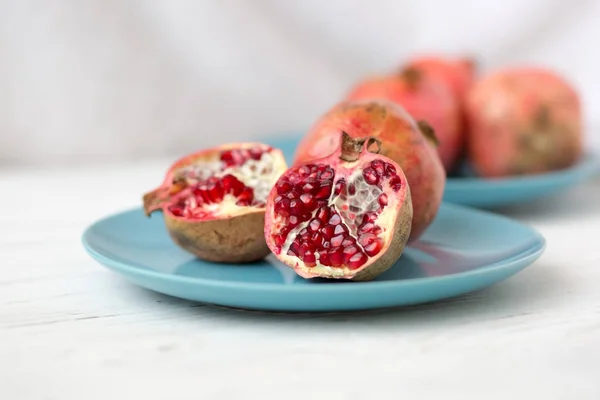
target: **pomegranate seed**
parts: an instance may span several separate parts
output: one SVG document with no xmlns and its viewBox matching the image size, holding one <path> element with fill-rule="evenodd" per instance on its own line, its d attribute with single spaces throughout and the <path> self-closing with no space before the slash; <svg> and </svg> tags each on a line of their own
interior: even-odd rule
<svg viewBox="0 0 600 400">
<path fill-rule="evenodd" d="M 379 178 L 377 174 L 373 168 L 367 167 L 369 168 L 364 169 L 363 172 L 363 177 L 364 179 L 368 184 L 375 185 L 379 183 Z"/>
<path fill-rule="evenodd" d="M 366 246 L 363 247 L 366 254 L 370 256 L 374 256 L 379 253 L 381 249 L 383 244 L 381 240 L 382 239 L 376 239 L 376 240 Z"/>
<path fill-rule="evenodd" d="M 310 242 L 312 246 L 317 247 L 321 247 L 323 242 L 323 238 L 317 231 L 310 236 Z"/>
<path fill-rule="evenodd" d="M 386 163 L 385 172 L 386 172 L 385 175 L 387 177 L 391 177 L 396 175 L 396 170 L 394 166 Z"/>
<path fill-rule="evenodd" d="M 263 149 L 256 147 L 255 148 L 251 148 L 249 151 L 250 157 L 254 160 L 260 160 L 263 154 Z"/>
<path fill-rule="evenodd" d="M 285 196 L 287 198 L 291 200 L 296 199 L 300 196 L 299 195 L 298 192 L 291 190 L 293 191 L 289 191 Z"/>
<path fill-rule="evenodd" d="M 330 260 L 329 259 L 328 250 L 321 250 L 318 252 L 319 256 L 319 260 L 320 264 L 327 266 L 331 266 Z"/>
<path fill-rule="evenodd" d="M 325 199 L 329 198 L 331 191 L 331 183 L 329 182 L 323 182 L 325 183 L 321 183 L 320 187 L 316 190 L 315 197 L 318 199 Z"/>
<path fill-rule="evenodd" d="M 294 215 L 291 215 L 288 221 L 291 227 L 295 227 L 300 221 L 298 217 Z"/>
<path fill-rule="evenodd" d="M 339 195 L 346 191 L 345 190 L 346 184 L 344 179 L 342 178 L 336 182 L 334 189 L 334 193 L 335 195 Z"/>
<path fill-rule="evenodd" d="M 348 188 L 348 193 L 351 195 L 355 195 L 356 193 L 356 188 L 354 184 L 350 184 Z"/>
<path fill-rule="evenodd" d="M 328 223 L 331 225 L 337 225 L 341 223 L 341 217 L 337 214 L 333 214 L 329 220 Z"/>
<path fill-rule="evenodd" d="M 330 240 L 330 242 L 332 247 L 339 247 L 341 246 L 344 239 L 344 237 L 343 235 L 339 235 L 334 237 Z"/>
<path fill-rule="evenodd" d="M 380 205 L 382 208 L 386 206 L 388 203 L 388 198 L 386 194 L 382 194 L 378 197 L 378 201 Z"/>
<path fill-rule="evenodd" d="M 380 177 L 384 174 L 385 170 L 385 165 L 383 161 L 379 160 L 374 160 L 371 164 L 371 166 L 378 176 Z"/>
<path fill-rule="evenodd" d="M 396 175 L 395 175 L 390 178 L 389 182 L 390 188 L 391 186 L 394 191 L 398 191 L 401 187 L 401 179 Z"/>
<path fill-rule="evenodd" d="M 223 198 L 224 195 L 222 186 L 218 180 L 217 182 L 213 183 L 210 184 L 209 188 L 208 193 L 213 202 L 220 202 L 224 199 Z M 249 190 L 252 192 L 252 189 Z"/>
<path fill-rule="evenodd" d="M 309 230 L 314 231 L 312 232 L 317 232 L 320 228 L 322 224 L 320 220 L 315 218 L 310 222 L 308 226 Z"/>
<path fill-rule="evenodd" d="M 378 236 L 379 235 L 382 233 L 382 228 L 378 226 L 375 226 L 372 231 L 371 233 L 373 233 L 373 234 Z"/>
<path fill-rule="evenodd" d="M 298 237 L 299 236 L 304 240 L 308 239 L 309 232 L 308 231 L 306 228 L 304 228 L 298 233 Z"/>
<path fill-rule="evenodd" d="M 274 235 L 273 238 L 274 241 L 277 246 L 281 246 L 284 244 L 286 237 L 280 234 L 278 235 Z"/>
<path fill-rule="evenodd" d="M 238 200 L 236 203 L 236 205 L 243 207 L 248 206 L 251 204 L 251 201 L 247 200 Z"/>
<path fill-rule="evenodd" d="M 367 222 L 372 222 L 376 221 L 377 217 L 377 214 L 373 212 L 366 212 L 363 216 L 362 224 L 363 222 L 363 224 Z"/>
<path fill-rule="evenodd" d="M 295 173 L 293 173 L 288 176 L 288 178 L 290 183 L 295 184 L 299 182 L 302 179 L 299 174 Z"/>
<path fill-rule="evenodd" d="M 361 235 L 360 235 L 358 239 L 358 242 L 363 248 L 369 244 L 376 240 L 376 236 L 374 234 L 370 233 L 365 233 Z"/>
<path fill-rule="evenodd" d="M 364 233 L 371 232 L 375 226 L 375 224 L 371 222 L 366 222 L 359 227 L 358 232 L 359 235 Z"/>
<path fill-rule="evenodd" d="M 299 174 L 306 175 L 310 174 L 310 166 L 306 165 L 302 166 L 298 169 Z"/>
<path fill-rule="evenodd" d="M 354 245 L 350 245 L 352 246 L 345 247 L 343 251 L 344 259 L 344 263 L 347 264 L 348 264 L 350 258 L 359 251 L 358 247 Z"/>
<path fill-rule="evenodd" d="M 174 215 L 180 217 L 183 215 L 183 207 L 179 205 L 173 205 L 169 207 L 170 212 Z"/>
<path fill-rule="evenodd" d="M 241 194 L 245 187 L 244 183 L 239 180 L 234 176 L 227 174 L 222 179 L 222 184 L 223 188 L 226 193 L 231 193 L 235 196 L 239 196 Z"/>
<path fill-rule="evenodd" d="M 338 248 L 334 249 L 333 248 L 328 251 L 329 260 L 332 267 L 338 267 L 342 265 L 344 261 L 343 250 L 342 248 Z"/>
<path fill-rule="evenodd" d="M 313 191 L 316 187 L 313 183 L 309 182 L 305 184 L 304 184 L 301 189 L 304 193 L 309 193 Z"/>
<path fill-rule="evenodd" d="M 240 194 L 238 197 L 239 200 L 249 201 L 250 202 L 252 201 L 254 196 L 252 188 L 246 187 Z"/>
<path fill-rule="evenodd" d="M 298 254 L 294 253 L 290 248 L 287 253 L 288 256 L 293 256 L 297 257 L 297 255 Z"/>
<path fill-rule="evenodd" d="M 290 215 L 289 211 L 290 201 L 289 199 L 285 198 L 277 202 L 275 202 L 274 211 L 279 215 L 286 217 Z"/>
<path fill-rule="evenodd" d="M 232 152 L 233 151 L 229 150 L 221 153 L 220 159 L 228 166 L 234 165 L 233 157 Z"/>
<path fill-rule="evenodd" d="M 347 264 L 348 268 L 352 269 L 356 269 L 360 267 L 365 264 L 368 259 L 366 255 L 364 253 L 360 252 L 355 254 L 350 258 L 346 264 Z"/>
<path fill-rule="evenodd" d="M 324 241 L 322 245 L 323 249 L 329 249 L 331 247 L 330 242 L 326 241 Z"/>
<path fill-rule="evenodd" d="M 327 170 L 323 171 L 320 175 L 320 179 L 324 180 L 328 180 L 332 178 L 333 178 L 334 174 L 332 169 L 328 168 Z"/>
<path fill-rule="evenodd" d="M 301 214 L 302 212 L 301 202 L 295 199 L 293 199 L 292 201 L 291 199 L 289 210 L 290 210 L 290 214 L 293 215 L 297 216 Z"/>
<path fill-rule="evenodd" d="M 295 241 L 291 243 L 289 250 L 293 252 L 297 255 L 301 253 L 300 250 L 300 246 L 298 242 L 296 241 Z"/>
<path fill-rule="evenodd" d="M 316 265 L 316 258 L 314 253 L 310 250 L 306 250 L 303 255 L 303 262 L 304 262 L 306 266 L 311 267 Z"/>
<path fill-rule="evenodd" d="M 342 247 L 344 247 L 344 248 L 355 244 L 355 242 L 353 238 L 351 237 L 349 237 L 345 239 L 344 240 L 342 243 Z"/>
<path fill-rule="evenodd" d="M 305 207 L 309 208 L 313 208 L 315 204 L 315 203 L 314 199 L 312 195 L 308 193 L 305 193 L 300 196 L 300 200 L 304 205 Z"/>
<path fill-rule="evenodd" d="M 330 239 L 334 236 L 334 232 L 335 228 L 333 225 L 327 225 L 321 229 L 321 233 L 325 236 L 326 239 Z"/>
<path fill-rule="evenodd" d="M 284 180 L 280 180 L 277 184 L 277 193 L 281 195 L 288 193 L 292 188 L 293 187 L 291 183 L 288 181 Z"/>
<path fill-rule="evenodd" d="M 325 222 L 329 219 L 330 215 L 329 210 L 327 207 L 322 207 L 317 214 L 317 217 L 320 221 Z"/>
<path fill-rule="evenodd" d="M 338 224 L 340 225 L 335 226 L 334 233 L 336 235 L 338 235 L 349 232 L 346 226 L 342 224 Z"/>
</svg>

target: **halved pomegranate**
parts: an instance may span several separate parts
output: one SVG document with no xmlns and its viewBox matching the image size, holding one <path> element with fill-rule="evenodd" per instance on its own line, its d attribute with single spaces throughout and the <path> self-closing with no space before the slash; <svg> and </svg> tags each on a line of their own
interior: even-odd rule
<svg viewBox="0 0 600 400">
<path fill-rule="evenodd" d="M 147 215 L 162 209 L 169 234 L 176 244 L 200 258 L 216 262 L 250 262 L 264 258 L 269 252 L 263 236 L 265 205 L 267 196 L 277 179 L 288 167 L 281 151 L 261 143 L 242 143 L 225 145 L 191 154 L 175 162 L 170 168 L 161 186 L 143 196 L 144 209 Z"/>
<path fill-rule="evenodd" d="M 410 235 L 413 212 L 410 189 L 405 176 L 399 165 L 390 159 L 378 154 L 382 143 L 373 137 L 354 139 L 343 131 L 339 149 L 329 156 L 296 165 L 281 176 L 269 194 L 265 222 L 265 237 L 269 247 L 279 260 L 291 267 L 302 277 L 309 278 L 316 277 L 362 281 L 373 279 L 393 265 L 401 255 Z"/>
</svg>

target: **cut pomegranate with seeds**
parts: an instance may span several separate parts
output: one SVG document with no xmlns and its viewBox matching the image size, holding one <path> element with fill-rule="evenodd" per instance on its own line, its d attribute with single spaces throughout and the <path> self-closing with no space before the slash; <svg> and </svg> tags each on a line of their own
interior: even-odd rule
<svg viewBox="0 0 600 400">
<path fill-rule="evenodd" d="M 260 143 L 242 143 L 225 145 L 191 154 L 175 162 L 169 169 L 160 187 L 144 195 L 143 200 L 146 216 L 162 209 L 166 225 L 171 237 L 176 244 L 200 258 L 216 262 L 249 262 L 264 258 L 270 252 L 263 237 L 265 205 L 267 198 L 281 174 L 288 168 L 281 151 Z M 289 211 L 290 200 L 278 195 L 278 211 L 282 215 Z M 282 232 L 273 239 L 280 251 L 289 232 Z M 278 182 L 277 190 L 284 194 L 293 187 L 290 182 Z"/>
<path fill-rule="evenodd" d="M 319 277 L 336 279 L 371 280 L 392 266 L 401 255 L 410 235 L 412 216 L 412 201 L 404 172 L 394 161 L 378 154 L 379 141 L 375 139 L 354 139 L 342 132 L 340 148 L 330 156 L 295 166 L 284 172 L 268 196 L 265 219 L 265 238 L 269 247 L 276 257 L 292 268 L 301 276 L 307 278 Z M 291 192 L 292 188 L 295 194 L 293 198 L 283 197 L 282 187 Z"/>
</svg>

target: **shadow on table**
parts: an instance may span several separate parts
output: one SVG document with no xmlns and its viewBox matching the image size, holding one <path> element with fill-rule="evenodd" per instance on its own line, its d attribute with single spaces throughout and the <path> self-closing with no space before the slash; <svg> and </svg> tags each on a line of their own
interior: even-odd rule
<svg viewBox="0 0 600 400">
<path fill-rule="evenodd" d="M 441 301 L 418 305 L 375 310 L 332 312 L 279 312 L 246 310 L 187 301 L 161 294 L 132 285 L 132 290 L 137 290 L 140 295 L 165 307 L 177 307 L 178 312 L 187 312 L 200 318 L 214 317 L 223 322 L 229 320 L 251 324 L 291 324 L 297 327 L 309 327 L 317 322 L 320 327 L 333 328 L 339 326 L 345 329 L 353 325 L 359 325 L 363 328 L 381 329 L 387 325 L 395 325 L 424 326 L 438 323 L 442 320 L 463 323 L 501 318 L 505 319 L 530 314 L 532 309 L 540 309 L 540 303 L 549 302 L 551 295 L 561 292 L 560 266 L 556 266 L 540 261 L 526 270 L 505 281 L 483 290 Z"/>
</svg>

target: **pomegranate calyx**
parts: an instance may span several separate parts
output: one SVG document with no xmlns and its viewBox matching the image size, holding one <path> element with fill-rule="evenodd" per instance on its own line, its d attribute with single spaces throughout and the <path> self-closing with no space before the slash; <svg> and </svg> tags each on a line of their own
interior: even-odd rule
<svg viewBox="0 0 600 400">
<path fill-rule="evenodd" d="M 381 141 L 374 137 L 354 138 L 344 131 L 342 131 L 341 151 L 340 159 L 347 162 L 354 162 L 358 160 L 361 154 L 365 151 L 376 154 L 380 153 L 381 147 Z M 370 149 L 373 144 L 378 145 L 374 151 Z"/>
<path fill-rule="evenodd" d="M 400 75 L 410 88 L 416 88 L 421 80 L 422 76 L 422 73 L 416 68 L 410 67 L 406 67 L 401 71 Z"/>
<path fill-rule="evenodd" d="M 435 131 L 431 125 L 424 120 L 418 120 L 417 123 L 419 129 L 428 141 L 436 147 L 438 147 L 440 143 L 435 133 Z"/>
</svg>

